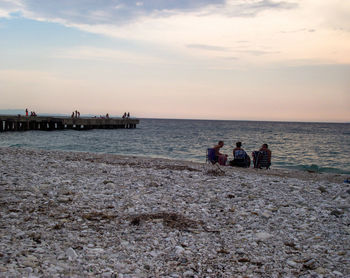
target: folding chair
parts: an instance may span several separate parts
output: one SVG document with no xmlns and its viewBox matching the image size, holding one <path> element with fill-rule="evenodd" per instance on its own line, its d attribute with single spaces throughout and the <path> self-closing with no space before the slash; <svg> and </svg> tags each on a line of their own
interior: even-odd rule
<svg viewBox="0 0 350 278">
<path fill-rule="evenodd" d="M 265 151 L 255 151 L 252 153 L 253 159 L 254 168 L 258 168 L 260 169 L 264 168 L 269 169 L 269 168 L 271 164 L 269 161 L 268 153 Z"/>
<path fill-rule="evenodd" d="M 218 169 L 222 172 L 226 172 L 223 170 L 222 170 L 220 166 L 219 167 L 218 159 L 215 153 L 215 149 L 213 148 L 208 148 L 207 150 L 206 159 L 206 163 L 213 164 L 211 165 L 216 165 Z"/>
</svg>

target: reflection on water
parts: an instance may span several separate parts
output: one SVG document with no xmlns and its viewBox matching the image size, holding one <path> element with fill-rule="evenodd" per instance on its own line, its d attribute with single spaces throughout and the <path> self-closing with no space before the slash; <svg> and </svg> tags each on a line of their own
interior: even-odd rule
<svg viewBox="0 0 350 278">
<path fill-rule="evenodd" d="M 96 152 L 158 157 L 205 162 L 206 148 L 213 146 L 219 140 L 225 140 L 223 152 L 232 156 L 232 150 L 238 140 L 243 142 L 243 147 L 249 154 L 260 147 L 264 143 L 268 143 L 273 155 L 272 167 L 279 168 L 291 168 L 305 170 L 350 173 L 350 124 L 304 123 L 256 122 L 234 121 L 175 120 L 143 119 L 136 129 L 124 130 L 102 130 L 76 131 L 72 130 L 47 132 L 43 131 L 11 132 L 0 133 L 0 146 L 8 146 L 73 151 Z"/>
</svg>

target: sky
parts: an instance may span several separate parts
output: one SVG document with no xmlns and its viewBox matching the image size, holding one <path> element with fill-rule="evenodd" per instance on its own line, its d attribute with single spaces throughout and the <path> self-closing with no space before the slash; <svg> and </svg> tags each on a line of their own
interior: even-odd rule
<svg viewBox="0 0 350 278">
<path fill-rule="evenodd" d="M 70 113 L 77 109 L 82 114 L 119 115 L 129 111 L 133 117 L 245 120 L 350 122 L 350 0 L 136 0 L 0 0 L 0 109 L 27 109 L 42 113 Z"/>
</svg>

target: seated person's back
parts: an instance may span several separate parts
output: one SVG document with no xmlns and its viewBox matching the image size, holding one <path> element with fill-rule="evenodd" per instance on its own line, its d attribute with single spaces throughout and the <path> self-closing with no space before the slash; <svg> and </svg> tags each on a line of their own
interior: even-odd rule
<svg viewBox="0 0 350 278">
<path fill-rule="evenodd" d="M 241 148 L 242 144 L 241 142 L 237 142 L 236 144 L 236 148 L 233 151 L 234 160 L 230 162 L 231 167 L 232 166 L 243 167 L 249 167 L 250 165 L 250 158 L 245 151 Z"/>
</svg>

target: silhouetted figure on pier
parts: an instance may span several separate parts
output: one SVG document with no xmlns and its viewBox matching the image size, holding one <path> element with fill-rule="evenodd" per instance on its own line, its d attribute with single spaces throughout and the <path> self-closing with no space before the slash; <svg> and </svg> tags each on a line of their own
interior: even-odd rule
<svg viewBox="0 0 350 278">
<path fill-rule="evenodd" d="M 28 116 L 28 109 L 25 110 L 26 116 Z"/>
<path fill-rule="evenodd" d="M 126 112 L 125 112 L 122 117 L 124 120 L 127 116 Z"/>
<path fill-rule="evenodd" d="M 74 113 L 75 115 L 74 110 L 71 115 L 71 118 L 74 118 Z"/>
<path fill-rule="evenodd" d="M 109 114 L 107 112 L 106 116 L 106 119 L 109 119 Z"/>
<path fill-rule="evenodd" d="M 127 115 L 127 118 L 130 118 L 130 113 L 128 111 Z"/>
</svg>

